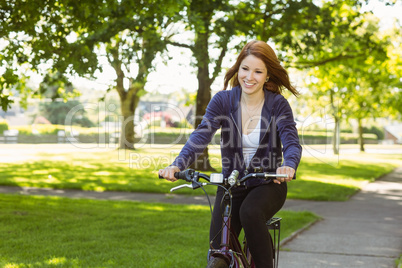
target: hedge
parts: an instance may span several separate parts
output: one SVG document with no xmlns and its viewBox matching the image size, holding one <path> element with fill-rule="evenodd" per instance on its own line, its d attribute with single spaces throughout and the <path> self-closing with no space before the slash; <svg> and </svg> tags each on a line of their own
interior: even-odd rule
<svg viewBox="0 0 402 268">
<path fill-rule="evenodd" d="M 73 126 L 73 127 L 61 125 L 33 125 L 14 128 L 19 130 L 18 143 L 57 143 L 73 136 L 71 132 L 75 133 L 74 137 L 81 143 L 90 143 L 117 142 L 116 133 L 106 132 L 101 128 L 86 128 Z M 137 137 L 135 142 L 159 144 L 184 144 L 188 139 L 193 129 L 181 128 L 153 128 L 146 130 L 142 133 L 142 137 Z M 327 144 L 331 143 L 332 133 L 320 131 L 307 132 L 299 133 L 300 141 L 303 144 Z M 352 133 L 341 133 L 341 144 L 354 144 L 358 142 L 358 134 Z M 365 143 L 377 143 L 378 141 L 376 134 L 364 133 Z M 220 132 L 218 131 L 211 144 L 219 145 L 220 141 Z M 64 131 L 66 135 L 58 136 L 59 131 Z"/>
<path fill-rule="evenodd" d="M 0 120 L 0 135 L 3 135 L 4 131 L 9 129 L 8 122 L 5 120 Z"/>
</svg>

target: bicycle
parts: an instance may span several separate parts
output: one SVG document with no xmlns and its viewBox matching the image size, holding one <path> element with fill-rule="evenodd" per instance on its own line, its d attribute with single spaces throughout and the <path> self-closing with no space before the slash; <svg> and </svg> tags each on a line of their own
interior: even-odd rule
<svg viewBox="0 0 402 268">
<path fill-rule="evenodd" d="M 223 196 L 224 201 L 223 218 L 221 233 L 221 245 L 219 249 L 210 249 L 207 256 L 208 263 L 207 268 L 225 268 L 229 267 L 238 268 L 244 267 L 249 268 L 254 268 L 255 266 L 248 248 L 246 239 L 244 238 L 242 247 L 236 234 L 230 230 L 231 212 L 231 189 L 243 183 L 251 178 L 263 178 L 270 181 L 274 178 L 288 177 L 284 174 L 258 173 L 250 173 L 238 180 L 239 174 L 238 170 L 234 170 L 228 178 L 224 178 L 222 173 L 213 173 L 209 176 L 191 169 L 188 169 L 183 171 L 175 173 L 175 178 L 192 183 L 190 184 L 184 184 L 171 188 L 171 192 L 184 188 L 190 188 L 194 189 L 202 188 L 207 197 L 210 207 L 212 206 L 208 195 L 203 187 L 209 185 L 214 185 L 218 187 L 223 187 L 225 193 Z M 273 249 L 274 263 L 274 267 L 278 268 L 279 256 L 280 228 L 281 218 L 274 217 L 267 221 L 267 227 L 274 231 Z M 200 178 L 208 182 L 199 182 Z M 275 234 L 278 230 L 278 235 Z"/>
</svg>

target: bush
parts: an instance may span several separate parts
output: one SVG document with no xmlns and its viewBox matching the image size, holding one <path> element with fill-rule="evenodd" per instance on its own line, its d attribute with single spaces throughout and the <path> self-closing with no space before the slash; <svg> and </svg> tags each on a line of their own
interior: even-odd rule
<svg viewBox="0 0 402 268">
<path fill-rule="evenodd" d="M 189 124 L 187 120 L 183 120 L 179 122 L 179 121 L 174 122 L 172 126 L 172 127 L 177 128 L 185 128 L 194 129 L 192 125 L 190 123 Z"/>
<path fill-rule="evenodd" d="M 363 127 L 363 133 L 369 133 L 374 134 L 376 135 L 378 140 L 383 140 L 385 135 L 383 130 L 375 126 L 371 126 L 371 128 Z"/>
<path fill-rule="evenodd" d="M 3 135 L 4 131 L 9 129 L 8 122 L 5 120 L 1 120 L 0 123 L 0 135 Z"/>
<path fill-rule="evenodd" d="M 40 114 L 46 118 L 53 124 L 64 125 L 67 117 L 72 110 L 78 108 L 72 115 L 71 121 L 73 125 L 78 125 L 84 127 L 94 127 L 95 125 L 87 116 L 87 112 L 84 108 L 83 104 L 76 100 L 72 100 L 65 102 L 61 101 L 57 101 L 49 103 L 40 103 Z"/>
<path fill-rule="evenodd" d="M 61 130 L 65 130 L 66 126 L 62 125 L 47 125 L 37 124 L 39 125 L 35 125 L 23 126 L 15 127 L 19 132 L 20 135 L 24 135 L 28 136 L 33 135 L 57 135 L 58 131 Z"/>
<path fill-rule="evenodd" d="M 330 144 L 333 137 L 333 133 L 331 131 L 327 132 L 319 131 L 302 131 L 304 132 L 299 132 L 299 135 L 300 141 L 305 143 L 306 144 Z M 354 144 L 358 143 L 358 135 L 357 133 L 353 133 L 341 132 L 340 136 L 342 145 L 343 144 Z M 377 136 L 374 134 L 369 133 L 365 133 L 364 132 L 363 137 L 366 143 L 377 143 Z"/>
</svg>

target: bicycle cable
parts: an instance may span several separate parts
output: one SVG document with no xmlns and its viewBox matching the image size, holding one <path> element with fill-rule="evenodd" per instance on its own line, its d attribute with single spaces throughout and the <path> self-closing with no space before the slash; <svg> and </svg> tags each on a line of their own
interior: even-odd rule
<svg viewBox="0 0 402 268">
<path fill-rule="evenodd" d="M 221 208 L 224 201 L 226 195 L 229 194 L 230 206 L 229 214 L 230 216 L 232 212 L 232 208 L 233 202 L 232 197 L 230 194 L 230 190 L 234 187 L 232 186 L 227 189 L 221 185 L 217 184 L 212 184 L 221 187 L 224 191 L 220 204 L 220 206 Z M 224 226 L 222 224 L 220 229 L 212 239 L 210 242 L 211 247 L 212 246 L 211 243 L 220 235 L 223 230 Z M 222 221 L 226 227 L 228 227 L 227 222 L 228 221 L 223 221 L 224 217 L 222 212 Z M 212 225 L 214 225 L 214 218 L 212 212 L 212 208 L 211 211 L 211 217 Z M 230 229 L 231 233 L 232 232 L 234 231 Z"/>
<path fill-rule="evenodd" d="M 212 205 L 208 194 L 204 188 L 202 184 L 200 184 L 200 187 L 204 192 L 207 198 L 209 204 L 211 216 L 211 217 L 213 220 L 212 216 L 213 212 L 212 211 Z"/>
</svg>

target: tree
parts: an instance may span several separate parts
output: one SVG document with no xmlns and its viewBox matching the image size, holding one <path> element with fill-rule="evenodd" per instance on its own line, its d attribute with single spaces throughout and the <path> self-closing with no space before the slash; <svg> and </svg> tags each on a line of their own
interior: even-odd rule
<svg viewBox="0 0 402 268">
<path fill-rule="evenodd" d="M 380 48 L 369 55 L 363 60 L 355 62 L 343 70 L 353 74 L 349 79 L 347 84 L 345 85 L 348 91 L 346 102 L 347 117 L 356 119 L 358 123 L 359 145 L 360 151 L 364 151 L 363 124 L 364 120 L 370 118 L 385 117 L 401 113 L 401 106 L 389 106 L 388 104 L 401 97 L 401 82 L 395 71 L 392 67 L 390 52 L 399 50 L 399 46 L 395 48 L 390 41 L 390 37 L 379 33 L 379 29 L 374 26 L 373 22 L 369 22 L 368 28 L 373 27 L 371 34 Z"/>
<path fill-rule="evenodd" d="M 39 86 L 38 90 L 33 91 L 33 96 L 38 96 L 39 98 L 43 97 L 48 98 L 54 101 L 58 99 L 63 99 L 63 101 L 67 101 L 69 99 L 74 98 L 79 96 L 80 94 L 74 87 L 72 83 L 61 73 L 57 71 L 55 72 L 54 73 L 51 69 L 44 77 L 42 81 Z"/>
<path fill-rule="evenodd" d="M 355 32 L 364 22 L 362 19 L 364 12 L 361 12 L 362 2 L 358 0 L 348 0 L 346 1 L 336 0 L 334 1 L 323 1 L 315 6 L 310 4 L 308 9 L 301 10 L 304 16 L 292 21 L 288 26 L 294 28 L 286 32 L 284 32 L 273 37 L 273 41 L 280 44 L 282 51 L 287 52 L 281 54 L 286 65 L 301 69 L 310 68 L 345 59 L 356 58 L 365 54 L 361 51 L 355 50 L 356 46 L 355 43 L 362 42 L 362 37 Z"/>
<path fill-rule="evenodd" d="M 314 96 L 312 99 L 318 100 L 318 105 L 322 107 L 330 103 L 332 107 L 332 114 L 335 120 L 334 141 L 338 140 L 340 118 L 349 119 L 356 119 L 358 123 L 358 127 L 360 150 L 364 152 L 363 125 L 363 119 L 381 117 L 393 114 L 398 110 L 395 105 L 387 105 L 387 103 L 396 101 L 399 90 L 394 90 L 400 83 L 399 79 L 392 67 L 389 55 L 391 51 L 395 54 L 395 48 L 390 40 L 390 36 L 381 35 L 378 26 L 378 21 L 371 14 L 364 14 L 356 24 L 353 32 L 335 36 L 331 39 L 334 40 L 325 47 L 329 50 L 336 50 L 340 51 L 344 47 L 346 42 L 349 53 L 355 52 L 346 57 L 341 56 L 329 62 L 325 62 L 313 68 L 310 72 L 316 81 L 309 86 Z M 335 154 L 339 153 L 337 148 L 333 142 L 333 149 Z"/>
<path fill-rule="evenodd" d="M 71 110 L 81 104 L 79 101 L 75 100 L 65 102 L 63 101 L 57 101 L 42 103 L 39 108 L 41 114 L 53 124 L 64 125 L 66 120 L 66 117 Z M 83 127 L 92 127 L 95 125 L 87 116 L 87 112 L 83 109 L 78 109 L 74 115 L 74 118 L 72 118 L 71 123 L 75 125 L 79 125 Z"/>
<path fill-rule="evenodd" d="M 39 70 L 41 64 L 48 63 L 50 69 L 56 70 L 63 75 L 72 74 L 89 77 L 93 77 L 96 72 L 102 72 L 99 53 L 101 52 L 115 71 L 115 82 L 109 87 L 116 89 L 120 97 L 123 120 L 120 143 L 121 148 L 134 148 L 134 113 L 141 95 L 145 93 L 144 87 L 149 73 L 153 70 L 152 62 L 157 55 L 165 49 L 166 30 L 172 22 L 176 20 L 180 7 L 180 1 L 173 1 L 151 0 L 136 2 L 125 0 L 119 1 L 109 0 L 85 1 L 61 0 L 26 2 L 21 0 L 5 1 L 2 13 L 2 39 L 8 43 L 0 60 L 8 66 L 5 73 L 10 77 L 2 82 L 2 89 L 13 87 L 18 79 L 18 71 L 16 66 L 27 64 L 31 70 Z M 10 98 L 2 93 L 2 106 L 7 107 L 10 103 Z"/>
<path fill-rule="evenodd" d="M 397 21 L 391 29 L 384 34 L 390 40 L 390 44 L 387 50 L 387 55 L 389 59 L 387 62 L 387 69 L 389 72 L 390 84 L 388 88 L 391 96 L 384 105 L 392 112 L 390 114 L 391 116 L 400 120 L 402 113 L 402 52 L 400 48 L 402 45 L 402 21 Z"/>
<path fill-rule="evenodd" d="M 182 20 L 185 24 L 187 29 L 194 33 L 194 38 L 186 43 L 182 41 L 170 41 L 171 45 L 190 49 L 195 59 L 194 65 L 196 66 L 197 72 L 198 87 L 196 101 L 196 107 L 195 128 L 201 123 L 202 117 L 211 98 L 211 86 L 221 71 L 223 59 L 228 51 L 228 45 L 235 32 L 233 21 L 233 7 L 228 0 L 192 0 L 186 7 Z M 206 148 L 203 153 L 196 161 L 193 166 L 196 170 L 213 170 L 209 162 L 208 148 Z M 218 51 L 215 59 L 210 54 L 211 48 Z"/>
<path fill-rule="evenodd" d="M 30 72 L 40 72 L 44 77 L 48 71 L 43 69 L 43 65 L 48 64 L 52 65 L 55 74 L 57 71 L 60 75 L 59 78 L 65 82 L 64 73 L 68 67 L 60 53 L 60 48 L 66 48 L 65 54 L 68 54 L 69 44 L 66 37 L 74 29 L 69 25 L 63 25 L 66 14 L 62 15 L 65 7 L 53 1 L 37 1 L 28 3 L 24 1 L 9 1 L 1 0 L 0 19 L 0 40 L 1 46 L 0 61 L 3 68 L 0 72 L 2 72 L 2 78 L 0 81 L 0 101 L 3 110 L 7 110 L 13 102 L 12 94 L 19 94 L 24 101 L 33 94 L 33 89 L 27 86 L 30 76 Z M 68 58 L 71 60 L 75 53 Z"/>
<path fill-rule="evenodd" d="M 194 33 L 194 38 L 185 42 L 171 42 L 172 45 L 188 48 L 192 51 L 197 72 L 198 86 L 196 105 L 196 118 L 195 128 L 199 124 L 211 97 L 211 86 L 221 71 L 223 59 L 229 50 L 233 48 L 237 50 L 244 45 L 245 39 L 250 38 L 256 38 L 262 40 L 275 42 L 282 51 L 286 51 L 290 49 L 295 52 L 292 57 L 284 59 L 289 63 L 303 59 L 298 56 L 310 52 L 309 47 L 312 42 L 317 48 L 321 39 L 328 37 L 334 32 L 347 28 L 354 17 L 359 14 L 355 13 L 350 13 L 348 18 L 342 15 L 344 7 L 352 7 L 359 4 L 358 0 L 338 1 L 323 4 L 312 0 L 300 0 L 269 2 L 271 1 L 244 1 L 210 0 L 206 1 L 192 0 L 187 6 L 183 13 L 183 21 L 188 29 Z M 198 169 L 210 169 L 207 148 L 194 166 Z M 216 52 L 214 57 L 210 51 Z M 234 39 L 241 40 L 233 43 Z M 331 57 L 337 58 L 338 54 Z M 279 56 L 285 56 L 282 52 Z"/>
</svg>

